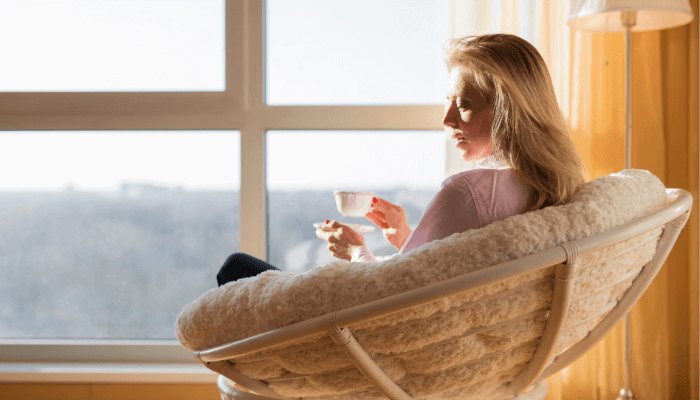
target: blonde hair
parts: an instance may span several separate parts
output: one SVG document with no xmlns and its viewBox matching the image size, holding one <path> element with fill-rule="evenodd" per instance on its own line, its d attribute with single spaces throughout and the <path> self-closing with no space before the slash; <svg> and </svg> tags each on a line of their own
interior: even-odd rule
<svg viewBox="0 0 700 400">
<path fill-rule="evenodd" d="M 492 105 L 494 115 L 490 135 L 495 157 L 509 166 L 520 176 L 530 193 L 528 210 L 566 203 L 584 182 L 582 165 L 567 131 L 564 119 L 557 102 L 548 70 L 540 54 L 530 43 L 516 36 L 507 34 L 480 35 L 451 40 L 447 53 L 447 64 L 449 69 L 462 68 L 464 78 Z"/>
</svg>

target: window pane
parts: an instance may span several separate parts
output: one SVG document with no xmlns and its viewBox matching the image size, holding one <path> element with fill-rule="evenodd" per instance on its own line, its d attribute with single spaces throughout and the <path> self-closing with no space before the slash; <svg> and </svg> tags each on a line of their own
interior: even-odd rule
<svg viewBox="0 0 700 400">
<path fill-rule="evenodd" d="M 133 1 L 107 0 L 3 0 L 0 5 L 0 52 L 4 56 L 0 68 L 0 91 L 34 92 L 39 91 L 91 92 L 158 91 L 221 91 L 225 89 L 225 0 Z"/>
<path fill-rule="evenodd" d="M 371 191 L 406 208 L 409 222 L 413 226 L 418 222 L 426 205 L 438 189 L 444 176 L 445 164 L 445 139 L 442 131 L 361 131 L 357 132 L 321 131 L 306 132 L 270 131 L 267 135 L 268 247 L 268 258 L 272 264 L 288 270 L 301 271 L 333 261 L 323 241 L 316 238 L 312 224 L 327 219 L 336 219 L 343 222 L 369 224 L 365 218 L 342 217 L 337 210 L 332 192 L 336 190 L 350 190 Z M 366 243 L 379 256 L 396 252 L 387 243 L 381 232 L 377 231 L 365 235 Z"/>
<path fill-rule="evenodd" d="M 215 274 L 227 255 L 238 248 L 239 186 L 239 132 L 102 132 L 0 132 L 0 170 L 5 171 L 0 183 L 0 338 L 174 339 L 174 320 L 183 306 L 206 290 L 216 286 Z"/>
<path fill-rule="evenodd" d="M 421 0 L 358 0 L 350 2 L 335 0 L 266 0 L 266 83 L 268 103 L 276 105 L 289 104 L 307 105 L 320 104 L 420 104 L 442 103 L 444 97 L 446 69 L 444 63 L 444 48 L 447 38 L 448 0 L 425 1 Z"/>
</svg>

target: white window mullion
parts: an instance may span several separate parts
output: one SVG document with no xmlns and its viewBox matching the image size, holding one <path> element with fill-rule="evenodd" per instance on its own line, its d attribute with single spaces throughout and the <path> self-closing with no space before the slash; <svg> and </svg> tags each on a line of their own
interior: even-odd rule
<svg viewBox="0 0 700 400">
<path fill-rule="evenodd" d="M 260 258 L 266 258 L 266 209 L 265 186 L 265 129 L 251 127 L 241 130 L 241 180 L 240 203 L 240 250 Z"/>
<path fill-rule="evenodd" d="M 264 79 L 263 75 L 264 65 L 263 49 L 264 45 L 263 31 L 264 23 L 263 0 L 242 0 L 243 8 L 241 24 L 245 24 L 244 35 L 245 46 L 236 58 L 245 60 L 245 64 L 241 71 L 243 85 L 245 116 L 245 125 L 241 131 L 241 147 L 240 250 L 260 258 L 266 258 L 266 207 L 265 184 L 265 132 L 267 128 L 263 114 L 265 109 L 264 98 Z"/>
</svg>

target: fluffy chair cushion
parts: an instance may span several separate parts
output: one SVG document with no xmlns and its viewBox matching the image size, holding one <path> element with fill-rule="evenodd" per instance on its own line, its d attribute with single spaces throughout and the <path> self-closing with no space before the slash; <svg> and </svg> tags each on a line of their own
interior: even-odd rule
<svg viewBox="0 0 700 400">
<path fill-rule="evenodd" d="M 628 170 L 591 181 L 566 205 L 546 208 L 511 217 L 482 228 L 459 233 L 382 262 L 372 263 L 357 263 L 337 262 L 322 266 L 302 274 L 283 271 L 269 271 L 255 277 L 243 279 L 208 291 L 183 309 L 177 320 L 176 334 L 183 346 L 193 350 L 199 350 L 222 344 L 338 310 L 403 292 L 517 258 L 617 226 L 662 205 L 665 199 L 664 185 L 649 172 L 640 170 Z M 429 337 L 418 331 L 418 337 Z M 468 318 L 483 318 L 484 316 L 475 315 Z M 428 324 L 424 329 L 435 329 Z"/>
</svg>

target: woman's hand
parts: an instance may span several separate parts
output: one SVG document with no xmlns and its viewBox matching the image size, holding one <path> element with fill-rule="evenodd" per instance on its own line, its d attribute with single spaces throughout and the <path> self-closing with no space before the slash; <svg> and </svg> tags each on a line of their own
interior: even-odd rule
<svg viewBox="0 0 700 400">
<path fill-rule="evenodd" d="M 364 246 L 365 244 L 363 236 L 348 226 L 339 222 L 326 220 L 325 224 L 316 230 L 316 234 L 319 238 L 327 241 L 328 245 L 327 247 L 335 257 L 346 260 L 351 260 L 352 247 L 357 246 Z"/>
<path fill-rule="evenodd" d="M 382 229 L 385 236 L 390 243 L 397 249 L 401 249 L 406 240 L 411 233 L 411 230 L 408 224 L 404 208 L 383 199 L 374 197 L 373 201 L 372 210 L 366 214 L 366 218 Z"/>
</svg>

